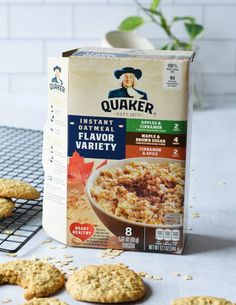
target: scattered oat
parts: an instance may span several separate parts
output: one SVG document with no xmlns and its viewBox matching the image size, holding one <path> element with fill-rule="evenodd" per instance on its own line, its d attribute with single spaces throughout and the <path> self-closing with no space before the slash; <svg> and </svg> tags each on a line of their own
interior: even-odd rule
<svg viewBox="0 0 236 305">
<path fill-rule="evenodd" d="M 143 278 L 150 280 L 163 280 L 163 278 L 159 275 L 154 275 L 154 276 L 149 274 L 146 272 L 138 272 L 138 275 L 142 277 Z"/>
<path fill-rule="evenodd" d="M 192 228 L 188 227 L 190 228 L 187 228 L 188 231 L 192 231 Z"/>
<path fill-rule="evenodd" d="M 49 246 L 49 249 L 56 249 L 58 247 L 54 246 Z"/>
<path fill-rule="evenodd" d="M 68 247 L 65 245 L 62 245 L 58 246 L 58 249 L 66 249 Z"/>
<path fill-rule="evenodd" d="M 186 275 L 183 276 L 183 279 L 186 280 L 192 280 L 193 279 L 192 276 L 186 274 Z"/>
<path fill-rule="evenodd" d="M 12 257 L 17 257 L 17 254 L 15 253 L 8 253 L 7 256 Z"/>
<path fill-rule="evenodd" d="M 4 299 L 0 302 L 3 304 L 6 304 L 12 302 L 12 300 L 10 299 Z"/>
<path fill-rule="evenodd" d="M 153 276 L 149 274 L 147 274 L 146 273 L 145 278 L 151 280 L 153 279 Z"/>
<path fill-rule="evenodd" d="M 46 239 L 48 240 L 43 240 L 39 243 L 44 244 L 51 243 L 53 241 L 50 239 Z"/>
<path fill-rule="evenodd" d="M 100 251 L 99 255 L 98 256 L 102 258 L 109 259 L 114 259 L 116 257 L 121 255 L 124 251 L 124 250 L 107 249 L 105 250 Z"/>
<path fill-rule="evenodd" d="M 45 257 L 44 259 L 48 261 L 54 259 L 53 257 L 49 256 Z"/>
<path fill-rule="evenodd" d="M 60 264 L 61 267 L 68 266 L 70 263 L 63 261 L 61 261 L 61 266 Z"/>
<path fill-rule="evenodd" d="M 189 208 L 193 208 L 193 205 L 189 205 Z"/>
<path fill-rule="evenodd" d="M 73 271 L 73 270 L 77 270 L 78 268 L 76 266 L 75 266 L 68 267 L 68 270 Z"/>
<path fill-rule="evenodd" d="M 72 263 L 73 262 L 75 261 L 71 259 L 63 261 L 68 264 Z"/>
<path fill-rule="evenodd" d="M 222 185 L 226 185 L 226 182 L 224 181 L 220 181 L 219 184 Z"/>
<path fill-rule="evenodd" d="M 11 230 L 7 229 L 5 230 L 1 233 L 8 235 L 12 234 L 14 231 L 15 230 Z"/>
<path fill-rule="evenodd" d="M 39 261 L 40 259 L 35 256 L 32 256 L 31 260 L 35 261 Z"/>
<path fill-rule="evenodd" d="M 112 250 L 112 253 L 115 253 L 120 255 L 121 254 L 125 251 L 123 250 Z"/>
<path fill-rule="evenodd" d="M 54 263 L 55 264 L 61 263 L 61 260 L 55 260 Z"/>
<path fill-rule="evenodd" d="M 139 276 L 144 277 L 147 275 L 147 272 L 138 272 Z"/>
<path fill-rule="evenodd" d="M 163 280 L 163 278 L 159 275 L 155 275 L 155 277 L 154 275 L 152 279 L 155 280 Z"/>
<path fill-rule="evenodd" d="M 122 263 L 118 263 L 117 265 L 121 267 L 128 268 L 129 268 L 129 266 Z"/>
<path fill-rule="evenodd" d="M 66 255 L 68 254 L 64 255 L 65 258 L 73 258 L 73 255 Z"/>
<path fill-rule="evenodd" d="M 180 277 L 182 275 L 178 272 L 175 272 L 172 274 L 176 277 Z"/>
<path fill-rule="evenodd" d="M 100 256 L 99 257 L 106 259 L 113 259 L 116 257 L 114 255 L 110 254 L 103 254 Z"/>
<path fill-rule="evenodd" d="M 201 215 L 197 212 L 193 212 L 192 215 L 193 218 L 199 218 L 200 216 Z"/>
</svg>

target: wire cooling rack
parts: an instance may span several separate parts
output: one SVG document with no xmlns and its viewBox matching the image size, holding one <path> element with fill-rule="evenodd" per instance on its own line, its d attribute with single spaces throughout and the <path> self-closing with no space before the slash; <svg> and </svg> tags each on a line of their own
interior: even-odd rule
<svg viewBox="0 0 236 305">
<path fill-rule="evenodd" d="M 41 192 L 41 197 L 37 200 L 28 200 L 16 199 L 15 202 L 16 206 L 13 213 L 10 217 L 4 219 L 0 219 L 0 251 L 11 253 L 17 252 L 21 248 L 42 228 L 41 221 L 42 213 L 43 170 L 41 165 L 42 145 L 42 132 L 38 131 L 8 127 L 0 127 L 0 178 L 9 178 L 22 180 L 27 182 L 36 187 Z"/>
</svg>

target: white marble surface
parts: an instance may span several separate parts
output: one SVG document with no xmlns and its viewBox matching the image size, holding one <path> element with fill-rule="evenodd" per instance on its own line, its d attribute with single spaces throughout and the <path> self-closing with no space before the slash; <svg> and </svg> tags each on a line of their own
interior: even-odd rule
<svg viewBox="0 0 236 305">
<path fill-rule="evenodd" d="M 189 234 L 184 254 L 180 256 L 161 254 L 126 252 L 113 260 L 106 260 L 98 257 L 99 250 L 74 248 L 58 249 L 48 249 L 48 244 L 41 245 L 40 241 L 48 238 L 42 231 L 18 253 L 18 257 L 22 259 L 34 256 L 40 257 L 51 256 L 62 258 L 66 254 L 74 255 L 73 265 L 80 265 L 104 263 L 113 263 L 122 262 L 137 271 L 145 271 L 154 275 L 158 274 L 163 277 L 163 281 L 155 281 L 145 280 L 148 290 L 147 298 L 135 304 L 142 304 L 169 305 L 172 299 L 179 297 L 194 295 L 212 295 L 229 299 L 236 302 L 236 202 L 235 198 L 236 182 L 236 164 L 235 160 L 236 152 L 236 106 L 194 112 L 192 150 L 190 204 L 194 207 L 189 210 L 189 227 L 193 229 Z M 0 286 L 0 305 L 2 299 L 11 298 L 14 305 L 23 303 L 23 288 L 12 286 Z M 74 300 L 63 290 L 56 295 L 71 305 L 83 304 Z M 0 262 L 11 260 L 6 254 L 0 254 Z M 187 273 L 194 278 L 190 281 L 186 281 L 181 277 Z M 200 218 L 195 219 L 191 217 L 192 212 L 200 212 Z M 178 271 L 182 276 L 178 278 L 172 274 Z M 59 245 L 56 241 L 51 244 Z"/>
</svg>

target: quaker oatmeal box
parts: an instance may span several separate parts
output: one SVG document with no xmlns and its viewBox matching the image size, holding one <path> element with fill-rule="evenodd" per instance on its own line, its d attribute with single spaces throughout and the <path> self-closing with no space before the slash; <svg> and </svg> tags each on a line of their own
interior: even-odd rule
<svg viewBox="0 0 236 305">
<path fill-rule="evenodd" d="M 185 236 L 189 174 L 189 156 L 191 117 L 191 107 L 188 100 L 189 92 L 189 66 L 194 56 L 193 52 L 173 51 L 145 51 L 121 49 L 82 48 L 63 53 L 63 58 L 49 58 L 48 75 L 49 96 L 48 119 L 45 128 L 43 158 L 45 177 L 43 220 L 43 227 L 52 238 L 71 246 L 98 248 L 105 248 L 172 253 L 182 253 L 184 244 Z"/>
</svg>

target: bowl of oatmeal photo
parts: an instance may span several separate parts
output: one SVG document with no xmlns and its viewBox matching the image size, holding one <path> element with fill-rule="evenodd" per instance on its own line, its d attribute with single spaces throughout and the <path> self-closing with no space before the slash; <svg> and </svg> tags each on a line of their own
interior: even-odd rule
<svg viewBox="0 0 236 305">
<path fill-rule="evenodd" d="M 185 162 L 170 159 L 154 158 L 149 158 L 133 158 L 110 162 L 110 163 L 93 172 L 87 182 L 86 189 L 87 195 L 92 207 L 99 218 L 111 232 L 118 234 L 120 224 L 147 227 L 160 227 L 181 226 L 183 222 L 184 190 L 185 172 Z"/>
</svg>

